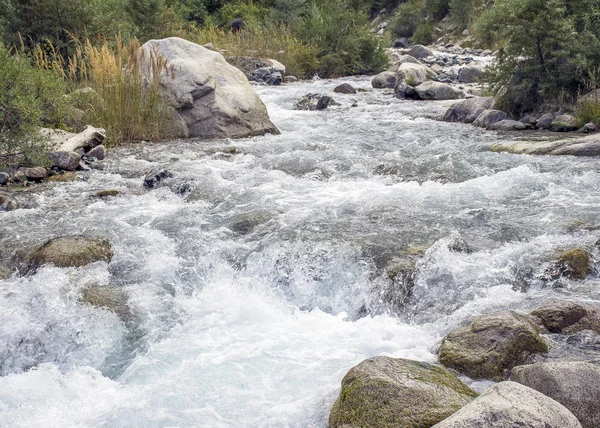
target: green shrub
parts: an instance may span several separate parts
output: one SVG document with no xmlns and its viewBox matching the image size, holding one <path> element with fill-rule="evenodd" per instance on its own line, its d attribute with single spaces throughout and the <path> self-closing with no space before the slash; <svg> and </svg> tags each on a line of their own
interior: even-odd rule
<svg viewBox="0 0 600 428">
<path fill-rule="evenodd" d="M 425 5 L 425 0 L 411 0 L 407 2 L 400 4 L 395 15 L 390 22 L 390 27 L 392 34 L 396 37 L 405 37 L 409 38 L 412 37 L 417 27 L 425 21 L 424 11 Z"/>
<path fill-rule="evenodd" d="M 579 127 L 586 124 L 591 122 L 596 124 L 600 124 L 600 98 L 596 95 L 580 100 L 577 104 L 575 110 L 575 114 L 577 118 Z"/>
<path fill-rule="evenodd" d="M 53 126 L 60 126 L 66 114 L 65 85 L 61 78 L 52 72 L 34 68 L 28 58 L 11 55 L 8 49 L 0 45 L 0 165 L 6 166 L 27 165 L 42 165 L 48 162 L 46 155 L 46 144 L 39 134 L 39 130 L 42 125 Z"/>
<path fill-rule="evenodd" d="M 428 23 L 424 23 L 419 25 L 410 39 L 412 43 L 425 45 L 430 44 L 434 41 L 435 37 L 434 36 L 434 28 L 433 24 Z"/>
</svg>

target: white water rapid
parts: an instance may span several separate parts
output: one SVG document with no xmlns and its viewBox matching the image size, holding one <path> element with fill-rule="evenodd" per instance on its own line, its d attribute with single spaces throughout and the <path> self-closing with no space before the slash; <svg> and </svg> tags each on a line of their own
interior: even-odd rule
<svg viewBox="0 0 600 428">
<path fill-rule="evenodd" d="M 46 185 L 24 194 L 26 208 L 0 214 L 0 240 L 4 257 L 57 236 L 75 234 L 106 236 L 116 252 L 111 263 L 98 262 L 81 268 L 43 267 L 34 275 L 0 281 L 0 427 L 326 427 L 328 414 L 346 370 L 369 356 L 384 355 L 435 362 L 438 343 L 449 330 L 473 316 L 506 308 L 528 310 L 554 297 L 597 302 L 600 296 L 598 275 L 552 288 L 539 279 L 555 252 L 575 246 L 593 248 L 600 235 L 600 161 L 590 158 L 520 156 L 487 152 L 488 145 L 513 136 L 432 120 L 443 112 L 449 103 L 398 101 L 386 92 L 372 90 L 366 77 L 257 88 L 281 134 L 235 141 L 142 144 L 111 150 L 105 171 L 92 171 L 84 181 Z M 81 290 L 92 285 L 116 287 L 128 295 L 131 318 L 123 323 L 115 313 L 80 303 Z M 293 111 L 294 102 L 309 92 L 330 94 L 343 80 L 368 91 L 352 95 L 333 95 L 343 105 L 319 112 Z M 417 261 L 411 295 L 389 279 L 387 266 L 405 259 Z M 141 188 L 146 170 L 166 168 L 176 176 L 154 191 Z M 99 189 L 119 189 L 120 196 L 100 200 L 93 196 Z M 471 251 L 451 250 L 467 244 Z"/>
</svg>

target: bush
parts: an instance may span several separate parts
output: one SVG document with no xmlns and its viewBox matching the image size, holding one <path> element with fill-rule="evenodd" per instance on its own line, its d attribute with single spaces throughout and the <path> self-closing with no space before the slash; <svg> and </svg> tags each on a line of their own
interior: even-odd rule
<svg viewBox="0 0 600 428">
<path fill-rule="evenodd" d="M 41 126 L 60 126 L 67 109 L 65 97 L 65 84 L 55 73 L 34 68 L 28 58 L 23 56 L 19 57 L 12 55 L 4 46 L 0 45 L 0 165 L 6 166 L 29 165 L 42 165 L 47 164 L 46 145 L 39 132 Z"/>
<path fill-rule="evenodd" d="M 415 44 L 420 44 L 425 45 L 430 44 L 435 40 L 434 33 L 434 25 L 429 23 L 425 23 L 418 26 L 411 38 L 411 42 Z"/>
<path fill-rule="evenodd" d="M 392 33 L 395 37 L 404 37 L 408 38 L 412 37 L 417 27 L 423 23 L 425 19 L 424 12 L 425 4 L 425 0 L 412 0 L 408 2 L 400 4 L 395 15 L 391 21 L 390 26 Z"/>
</svg>

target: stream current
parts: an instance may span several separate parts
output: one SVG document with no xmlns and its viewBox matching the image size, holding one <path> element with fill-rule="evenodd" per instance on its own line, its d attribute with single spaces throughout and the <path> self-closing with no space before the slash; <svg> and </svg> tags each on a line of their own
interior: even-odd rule
<svg viewBox="0 0 600 428">
<path fill-rule="evenodd" d="M 600 164 L 595 158 L 535 157 L 487 152 L 491 143 L 518 137 L 434 120 L 452 103 L 399 101 L 386 92 L 371 90 L 367 77 L 256 88 L 282 134 L 231 141 L 138 144 L 111 150 L 105 171 L 91 171 L 83 181 L 47 185 L 23 194 L 25 208 L 0 214 L 0 240 L 4 257 L 61 235 L 82 234 L 105 236 L 112 242 L 115 254 L 111 263 L 98 262 L 81 268 L 42 267 L 35 275 L 0 281 L 0 427 L 324 427 L 346 370 L 368 357 L 382 355 L 435 362 L 440 339 L 451 329 L 474 316 L 508 308 L 526 311 L 554 298 L 599 302 L 600 290 L 597 272 L 582 281 L 550 284 L 540 279 L 555 253 L 575 247 L 592 249 L 600 236 Z M 127 293 L 129 310 L 125 322 L 114 312 L 80 303 L 82 291 L 91 286 L 106 286 Z M 329 94 L 343 80 L 368 91 L 352 95 L 334 95 L 341 105 L 322 112 L 294 111 L 293 104 L 308 92 Z M 166 167 L 175 176 L 151 192 L 141 187 L 146 171 Z M 390 274 L 397 266 L 414 266 L 413 285 Z M 92 196 L 100 189 L 118 189 L 121 195 L 103 200 Z"/>
</svg>

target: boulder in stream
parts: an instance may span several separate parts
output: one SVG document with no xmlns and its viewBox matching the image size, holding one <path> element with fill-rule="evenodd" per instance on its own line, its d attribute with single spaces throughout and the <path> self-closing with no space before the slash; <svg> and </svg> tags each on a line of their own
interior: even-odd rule
<svg viewBox="0 0 600 428">
<path fill-rule="evenodd" d="M 584 428 L 600 428 L 600 366 L 584 362 L 564 362 L 555 362 L 539 363 L 516 367 L 512 371 L 510 380 L 534 389 L 563 405 L 577 418 Z"/>
<path fill-rule="evenodd" d="M 600 311 L 592 306 L 576 302 L 560 301 L 556 301 L 548 304 L 529 313 L 537 319 L 542 326 L 552 333 L 563 334 L 571 334 L 586 330 L 591 330 L 600 335 Z"/>
<path fill-rule="evenodd" d="M 495 123 L 508 119 L 508 115 L 504 112 L 497 110 L 487 110 L 482 112 L 473 123 L 476 126 L 487 128 L 491 127 Z"/>
<path fill-rule="evenodd" d="M 398 81 L 398 76 L 397 72 L 389 71 L 385 71 L 380 73 L 373 78 L 371 82 L 373 88 L 379 89 L 390 88 L 390 89 L 395 87 Z"/>
<path fill-rule="evenodd" d="M 561 404 L 533 389 L 515 382 L 502 382 L 492 387 L 473 401 L 448 418 L 435 425 L 434 428 L 513 428 L 517 427 L 528 428 L 581 428 L 581 424 L 571 412 Z"/>
<path fill-rule="evenodd" d="M 180 38 L 172 37 L 159 40 L 150 40 L 140 48 L 139 54 L 143 61 L 150 61 L 152 56 L 161 55 L 168 63 L 168 70 L 162 70 L 160 78 L 164 96 L 173 109 L 171 123 L 173 131 L 178 137 L 223 138 L 239 138 L 279 132 L 269 118 L 266 107 L 255 93 L 243 72 L 228 63 L 221 54 Z"/>
<path fill-rule="evenodd" d="M 465 385 L 454 375 L 442 367 L 417 361 L 384 357 L 374 357 L 366 360 L 351 369 L 342 380 L 341 392 L 330 413 L 329 428 L 388 427 L 401 427 L 424 428 L 429 427 L 449 416 L 473 400 L 478 395 Z"/>
<path fill-rule="evenodd" d="M 476 97 L 457 102 L 452 105 L 443 116 L 443 120 L 449 122 L 457 122 L 472 123 L 486 110 L 490 109 L 494 101 L 494 97 Z"/>
<path fill-rule="evenodd" d="M 424 100 L 448 100 L 464 98 L 465 96 L 463 91 L 450 85 L 443 83 L 432 81 L 427 81 L 415 87 L 415 89 L 420 98 Z"/>
<path fill-rule="evenodd" d="M 152 170 L 145 176 L 144 181 L 144 187 L 151 189 L 157 187 L 159 183 L 165 180 L 165 179 L 173 177 L 173 175 L 170 171 L 163 169 L 158 170 Z"/>
<path fill-rule="evenodd" d="M 579 248 L 573 249 L 561 252 L 552 263 L 544 275 L 550 279 L 555 280 L 564 277 L 573 280 L 582 280 L 586 278 L 591 271 L 592 262 L 590 254 L 583 249 Z"/>
<path fill-rule="evenodd" d="M 326 109 L 330 106 L 340 105 L 334 99 L 326 95 L 316 94 L 307 94 L 299 101 L 295 104 L 294 109 L 297 110 L 306 110 L 311 111 L 322 110 Z"/>
<path fill-rule="evenodd" d="M 110 311 L 114 313 L 125 323 L 131 321 L 132 317 L 132 313 L 128 303 L 128 298 L 127 294 L 113 287 L 105 286 L 91 286 L 83 289 L 80 301 L 85 304 Z"/>
<path fill-rule="evenodd" d="M 334 88 L 333 92 L 337 93 L 346 94 L 356 94 L 357 92 L 356 88 L 351 85 L 352 84 L 346 83 L 344 83 Z"/>
<path fill-rule="evenodd" d="M 454 369 L 474 379 L 484 378 L 499 381 L 506 378 L 511 368 L 525 363 L 532 354 L 548 352 L 548 345 L 540 335 L 540 329 L 528 318 L 513 311 L 505 311 L 500 313 L 480 316 L 468 324 L 457 328 L 449 333 L 444 339 L 440 348 L 439 359 L 444 366 Z"/>
<path fill-rule="evenodd" d="M 79 235 L 72 235 L 51 239 L 42 245 L 29 256 L 28 272 L 34 272 L 39 267 L 46 264 L 53 264 L 58 267 L 79 267 L 98 261 L 111 262 L 113 255 L 113 251 L 110 243 L 107 239 L 98 237 L 90 237 Z"/>
<path fill-rule="evenodd" d="M 48 156 L 52 162 L 54 167 L 61 169 L 61 170 L 72 171 L 76 170 L 79 166 L 81 159 L 80 154 L 70 151 L 57 151 L 48 153 Z"/>
</svg>

